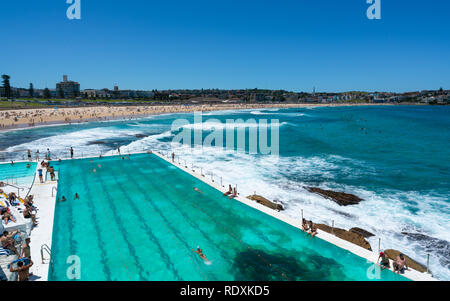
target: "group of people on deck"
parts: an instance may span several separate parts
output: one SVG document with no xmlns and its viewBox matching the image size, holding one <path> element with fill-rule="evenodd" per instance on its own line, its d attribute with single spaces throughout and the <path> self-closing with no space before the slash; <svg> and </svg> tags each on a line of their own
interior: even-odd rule
<svg viewBox="0 0 450 301">
<path fill-rule="evenodd" d="M 224 193 L 224 196 L 228 196 L 230 198 L 228 199 L 234 198 L 238 196 L 238 193 L 236 187 L 232 188 L 231 184 L 230 183 L 228 191 Z"/>
<path fill-rule="evenodd" d="M 10 251 L 16 255 L 19 258 L 10 264 L 10 272 L 14 273 L 18 273 L 18 281 L 28 281 L 30 275 L 29 270 L 33 263 L 31 259 L 31 255 L 30 246 L 31 241 L 29 237 L 25 239 L 25 241 L 21 247 L 21 252 L 18 251 L 16 245 L 16 238 L 19 234 L 18 230 L 12 232 L 4 231 L 0 237 L 1 247 L 6 250 Z M 14 265 L 18 265 L 15 268 Z"/>
<path fill-rule="evenodd" d="M 302 230 L 308 233 L 307 234 L 307 235 L 311 235 L 311 237 L 314 237 L 316 234 L 317 236 L 317 228 L 315 224 L 310 220 L 311 221 L 308 221 L 304 218 L 303 217 L 302 224 Z"/>
<path fill-rule="evenodd" d="M 393 271 L 398 274 L 402 273 L 403 274 L 408 268 L 407 262 L 404 254 L 400 253 L 397 257 L 396 259 L 393 263 Z M 382 251 L 381 251 L 378 258 L 377 263 L 378 264 L 379 264 L 382 269 L 390 269 L 390 262 L 388 256 Z"/>
<path fill-rule="evenodd" d="M 17 196 L 13 193 L 9 193 L 8 198 L 5 202 L 6 207 L 0 206 L 1 219 L 6 226 L 10 222 L 17 222 L 16 218 L 13 215 L 9 207 L 11 206 L 15 207 L 20 205 L 20 202 Z M 24 219 L 31 219 L 33 223 L 33 226 L 37 226 L 38 224 L 36 220 L 36 215 L 35 213 L 37 210 L 33 203 L 33 195 L 28 195 L 23 201 L 24 208 L 22 212 Z M 0 194 L 4 193 L 0 188 Z"/>
<path fill-rule="evenodd" d="M 30 247 L 30 238 L 26 238 L 21 247 L 17 244 L 21 244 L 20 239 L 20 234 L 19 229 L 11 232 L 5 231 L 0 234 L 0 240 L 1 244 L 0 247 L 11 254 L 15 254 L 19 259 L 13 261 L 10 265 L 10 272 L 14 273 L 18 273 L 18 281 L 27 281 L 30 275 L 29 268 L 33 265 L 33 261 L 31 260 Z M 20 205 L 19 199 L 14 193 L 10 193 L 6 202 L 6 207 L 0 207 L 2 219 L 7 225 L 9 221 L 16 222 L 16 219 L 11 212 L 10 206 L 16 206 Z M 33 196 L 30 195 L 23 200 L 24 208 L 22 212 L 25 219 L 31 219 L 33 223 L 33 227 L 37 226 L 36 215 L 37 208 L 34 205 L 33 200 Z M 4 193 L 1 189 L 0 193 Z M 20 213 L 21 208 L 19 208 Z"/>
</svg>

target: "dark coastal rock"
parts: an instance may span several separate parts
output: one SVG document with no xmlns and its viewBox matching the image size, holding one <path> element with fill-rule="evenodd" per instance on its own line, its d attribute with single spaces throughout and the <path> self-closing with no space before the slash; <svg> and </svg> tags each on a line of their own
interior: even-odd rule
<svg viewBox="0 0 450 301">
<path fill-rule="evenodd" d="M 247 196 L 247 198 L 272 209 L 275 210 L 279 211 L 284 210 L 283 206 L 280 204 L 275 203 L 261 196 L 257 195 L 250 195 L 252 196 Z"/>
<path fill-rule="evenodd" d="M 420 272 L 426 272 L 426 266 L 423 265 L 412 259 L 408 256 L 406 255 L 402 252 L 392 249 L 388 249 L 383 252 L 389 257 L 389 258 L 395 261 L 398 255 L 401 253 L 403 253 L 404 257 L 405 257 L 407 265 L 411 268 Z"/>
<path fill-rule="evenodd" d="M 364 200 L 355 195 L 342 192 L 338 192 L 329 190 L 325 190 L 320 188 L 314 187 L 306 187 L 306 189 L 310 192 L 318 194 L 324 197 L 333 201 L 342 206 L 353 205 L 357 205 L 360 201 Z"/>
<path fill-rule="evenodd" d="M 136 134 L 135 137 L 138 138 L 144 138 L 148 137 L 148 135 L 142 134 Z"/>
<path fill-rule="evenodd" d="M 404 235 L 411 241 L 419 243 L 420 245 L 424 247 L 427 253 L 431 253 L 438 254 L 439 261 L 442 266 L 446 267 L 450 267 L 450 242 L 448 241 L 429 236 L 424 234 L 418 233 L 400 232 Z"/>
<path fill-rule="evenodd" d="M 369 238 L 370 237 L 375 236 L 375 235 L 368 231 L 357 227 L 354 227 L 349 230 L 350 231 L 356 233 L 357 233 L 364 236 L 365 238 Z"/>
<path fill-rule="evenodd" d="M 316 224 L 317 228 L 328 233 L 333 234 L 338 237 L 345 240 L 357 245 L 368 250 L 372 251 L 371 247 L 369 242 L 367 242 L 364 236 L 358 233 L 339 228 L 333 228 L 330 226 L 323 224 Z"/>
<path fill-rule="evenodd" d="M 329 208 L 329 210 L 337 214 L 345 217 L 351 219 L 355 219 L 356 217 L 355 215 L 341 211 L 332 209 L 333 208 Z"/>
<path fill-rule="evenodd" d="M 88 142 L 87 145 L 98 145 L 105 144 L 105 142 L 103 141 L 90 141 L 92 142 Z"/>
</svg>

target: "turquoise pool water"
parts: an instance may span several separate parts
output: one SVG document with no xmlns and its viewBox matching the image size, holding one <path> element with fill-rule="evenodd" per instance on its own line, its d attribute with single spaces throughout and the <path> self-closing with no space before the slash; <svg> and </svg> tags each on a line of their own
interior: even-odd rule
<svg viewBox="0 0 450 301">
<path fill-rule="evenodd" d="M 60 174 L 57 198 L 66 197 L 68 202 L 57 202 L 53 230 L 52 255 L 54 262 L 49 272 L 49 280 L 67 280 L 66 272 L 69 266 L 66 262 L 69 255 L 77 255 L 81 262 L 81 280 L 300 280 L 379 280 L 368 276 L 368 271 L 374 265 L 359 257 L 317 238 L 308 238 L 298 229 L 234 200 L 230 200 L 218 191 L 152 154 L 132 155 L 130 160 L 113 157 L 54 162 Z M 389 271 L 381 271 L 380 280 L 407 280 Z M 198 245 L 211 262 L 208 266 L 193 251 Z M 80 195 L 80 199 L 74 199 L 75 192 Z M 203 193 L 194 191 L 194 187 L 199 188 Z"/>
<path fill-rule="evenodd" d="M 36 169 L 36 162 L 29 162 L 31 163 L 23 162 L 15 163 L 12 165 L 8 163 L 6 164 L 0 164 L 0 181 L 7 182 L 20 186 L 25 186 L 29 187 L 32 183 Z M 25 167 L 30 164 L 29 168 Z"/>
</svg>

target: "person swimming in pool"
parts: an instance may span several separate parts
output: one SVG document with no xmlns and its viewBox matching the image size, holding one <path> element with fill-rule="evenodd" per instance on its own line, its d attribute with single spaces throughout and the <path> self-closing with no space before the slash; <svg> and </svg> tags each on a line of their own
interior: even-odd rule
<svg viewBox="0 0 450 301">
<path fill-rule="evenodd" d="M 196 187 L 194 187 L 194 190 L 200 193 L 203 193 L 201 190 Z"/>
<path fill-rule="evenodd" d="M 79 199 L 79 197 L 78 193 L 75 193 L 75 199 Z"/>
<path fill-rule="evenodd" d="M 65 196 L 61 196 L 63 197 L 58 201 L 61 202 L 65 202 L 66 200 Z"/>
<path fill-rule="evenodd" d="M 200 258 L 204 260 L 205 262 L 209 262 L 209 261 L 203 253 L 202 249 L 198 246 L 197 245 L 197 250 L 194 251 L 193 249 L 192 251 L 198 254 Z"/>
</svg>

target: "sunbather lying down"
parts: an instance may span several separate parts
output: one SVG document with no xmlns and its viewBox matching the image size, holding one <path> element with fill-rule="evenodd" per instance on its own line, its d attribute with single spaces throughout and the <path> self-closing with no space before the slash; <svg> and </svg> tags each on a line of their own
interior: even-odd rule
<svg viewBox="0 0 450 301">
<path fill-rule="evenodd" d="M 2 236 L 0 237 L 0 241 L 2 248 L 7 249 L 13 252 L 19 257 L 21 257 L 20 256 L 15 246 L 15 242 L 14 237 L 17 233 L 18 235 L 18 230 L 15 231 L 10 233 L 8 231 L 4 231 Z"/>
<path fill-rule="evenodd" d="M 2 214 L 2 218 L 1 218 L 5 223 L 6 226 L 9 222 L 9 221 L 16 222 L 16 220 L 14 216 L 10 213 L 9 209 L 3 209 Z"/>
</svg>

